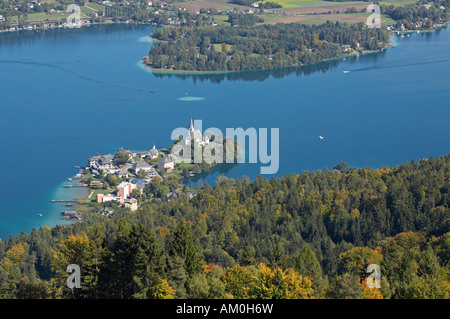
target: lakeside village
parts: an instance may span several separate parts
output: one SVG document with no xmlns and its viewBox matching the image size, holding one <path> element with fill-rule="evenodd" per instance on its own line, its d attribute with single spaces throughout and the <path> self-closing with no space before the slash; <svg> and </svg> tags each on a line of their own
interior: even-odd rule
<svg viewBox="0 0 450 319">
<path fill-rule="evenodd" d="M 76 207 L 81 208 L 82 205 L 91 203 L 104 204 L 99 213 L 104 216 L 111 216 L 114 212 L 114 207 L 123 207 L 132 212 L 137 210 L 140 203 L 147 199 L 158 198 L 169 201 L 185 193 L 190 199 L 198 194 L 186 186 L 179 184 L 179 181 L 207 171 L 218 163 L 207 164 L 207 162 L 197 163 L 190 162 L 180 161 L 176 154 L 171 154 L 171 150 L 176 144 L 191 147 L 200 145 L 200 150 L 207 145 L 214 149 L 215 139 L 205 133 L 204 137 L 200 130 L 196 130 L 191 119 L 187 135 L 184 139 L 180 139 L 173 144 L 171 148 L 158 150 L 155 145 L 148 151 L 135 152 L 121 148 L 115 154 L 97 155 L 90 157 L 86 167 L 77 167 L 81 171 L 74 177 L 67 180 L 79 179 L 82 181 L 77 185 L 63 185 L 67 188 L 76 187 L 88 187 L 91 193 L 85 198 L 72 201 L 54 200 L 52 202 L 70 202 L 67 207 L 75 207 L 71 202 L 75 202 Z M 82 220 L 82 209 L 77 210 L 64 210 L 61 214 L 61 219 L 72 220 Z"/>
<path fill-rule="evenodd" d="M 168 25 L 173 26 L 198 26 L 206 24 L 212 26 L 224 25 L 221 17 L 231 14 L 252 15 L 258 15 L 266 20 L 275 17 L 289 19 L 299 14 L 286 10 L 278 10 L 283 7 L 276 2 L 268 2 L 276 6 L 270 7 L 262 6 L 263 2 L 234 0 L 229 1 L 229 5 L 238 4 L 242 5 L 231 8 L 221 8 L 211 3 L 212 8 L 188 9 L 181 4 L 173 4 L 158 0 L 149 0 L 143 1 L 137 0 L 101 1 L 81 2 L 80 20 L 76 22 L 76 27 L 87 26 L 92 24 L 120 22 L 131 23 L 146 23 L 158 26 Z M 31 0 L 10 4 L 0 5 L 0 31 L 6 31 L 33 30 L 55 28 L 64 28 L 74 26 L 67 21 L 71 13 L 67 11 L 68 5 L 62 2 L 46 2 L 39 0 Z M 421 31 L 437 29 L 449 23 L 444 16 L 448 9 L 444 6 L 445 0 L 419 0 L 418 2 L 409 6 L 408 11 L 396 12 L 396 7 L 392 5 L 383 9 L 383 13 L 391 17 L 393 21 L 383 27 L 391 32 L 400 33 L 411 31 Z M 339 9 L 326 12 L 309 12 L 304 15 L 329 14 L 343 14 L 350 15 L 367 13 L 366 8 L 361 9 L 351 8 L 341 11 Z M 208 6 L 207 0 L 204 6 Z"/>
</svg>

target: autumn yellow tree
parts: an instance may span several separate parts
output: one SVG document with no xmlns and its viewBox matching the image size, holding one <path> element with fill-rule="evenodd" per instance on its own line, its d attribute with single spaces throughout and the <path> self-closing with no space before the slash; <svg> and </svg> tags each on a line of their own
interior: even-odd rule
<svg viewBox="0 0 450 319">
<path fill-rule="evenodd" d="M 58 282 L 57 289 L 61 289 L 65 295 L 72 295 L 73 298 L 77 298 L 84 297 L 91 298 L 95 297 L 95 293 L 97 283 L 98 269 L 96 254 L 96 246 L 90 240 L 86 234 L 78 234 L 76 235 L 70 235 L 66 240 L 62 241 L 58 247 L 52 251 L 52 255 L 51 266 L 53 271 L 55 271 Z M 72 264 L 78 265 L 80 267 L 81 275 L 81 288 L 79 289 L 74 288 L 70 292 L 66 286 L 67 277 L 70 275 L 67 271 L 67 267 Z"/>
</svg>

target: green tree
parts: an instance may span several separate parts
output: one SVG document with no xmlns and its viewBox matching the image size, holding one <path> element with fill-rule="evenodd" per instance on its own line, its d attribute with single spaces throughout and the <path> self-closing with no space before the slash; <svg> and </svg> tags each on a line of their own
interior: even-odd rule
<svg viewBox="0 0 450 319">
<path fill-rule="evenodd" d="M 202 268 L 203 260 L 203 255 L 200 249 L 199 244 L 198 238 L 194 234 L 190 226 L 180 221 L 173 236 L 169 253 L 170 256 L 176 256 L 180 257 L 184 261 L 184 265 L 186 273 L 190 276 L 201 272 Z"/>
</svg>

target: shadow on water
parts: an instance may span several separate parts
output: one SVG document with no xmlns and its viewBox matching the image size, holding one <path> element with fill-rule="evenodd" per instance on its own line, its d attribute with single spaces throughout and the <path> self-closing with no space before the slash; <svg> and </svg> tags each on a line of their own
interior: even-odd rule
<svg viewBox="0 0 450 319">
<path fill-rule="evenodd" d="M 271 77 L 279 79 L 292 74 L 299 76 L 306 76 L 321 72 L 324 73 L 337 67 L 343 60 L 343 58 L 336 59 L 303 66 L 289 67 L 265 70 L 245 71 L 225 73 L 184 74 L 170 73 L 154 73 L 154 76 L 158 78 L 178 78 L 184 80 L 188 80 L 192 79 L 194 83 L 208 81 L 218 84 L 226 80 L 231 81 L 244 81 L 246 82 L 257 81 L 261 82 Z M 372 54 L 369 54 L 361 56 L 351 56 L 344 58 L 351 63 L 355 63 L 364 59 L 367 63 L 375 62 L 386 53 L 386 50 Z"/>
<path fill-rule="evenodd" d="M 205 183 L 208 176 L 214 175 L 218 173 L 220 175 L 225 175 L 228 173 L 238 165 L 238 163 L 222 163 L 224 164 L 220 164 L 205 172 L 203 172 L 192 177 L 187 178 L 180 180 L 181 184 L 183 184 L 191 188 L 203 188 Z"/>
<path fill-rule="evenodd" d="M 175 77 L 184 80 L 188 80 L 192 79 L 194 83 L 208 81 L 218 84 L 226 80 L 231 81 L 244 81 L 248 82 L 253 81 L 257 81 L 261 82 L 271 77 L 279 79 L 291 74 L 296 74 L 297 76 L 308 75 L 318 72 L 325 72 L 338 66 L 341 60 L 331 60 L 333 61 L 328 61 L 310 65 L 297 67 L 290 67 L 274 69 L 250 71 L 245 71 L 225 73 L 206 74 L 196 74 L 154 73 L 154 76 L 158 78 L 170 78 Z"/>
</svg>

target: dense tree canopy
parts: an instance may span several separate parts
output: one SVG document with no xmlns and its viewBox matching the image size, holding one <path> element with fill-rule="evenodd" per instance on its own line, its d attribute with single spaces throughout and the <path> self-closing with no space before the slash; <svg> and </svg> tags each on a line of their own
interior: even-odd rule
<svg viewBox="0 0 450 319">
<path fill-rule="evenodd" d="M 100 204 L 91 204 L 82 222 L 53 228 L 43 227 L 28 234 L 23 233 L 0 243 L 0 297 L 9 298 L 296 298 L 450 298 L 450 207 L 450 155 L 404 164 L 393 168 L 355 169 L 341 163 L 336 169 L 301 173 L 268 180 L 258 176 L 255 180 L 218 177 L 215 188 L 207 186 L 191 199 L 184 193 L 168 202 L 154 197 L 145 200 L 137 211 L 132 213 L 123 208 L 115 208 L 115 214 L 110 218 L 99 215 Z M 65 286 L 66 268 L 68 263 L 76 263 L 82 268 L 82 288 L 73 292 Z M 368 264 L 380 265 L 381 288 L 369 288 L 366 281 Z"/>
<path fill-rule="evenodd" d="M 152 46 L 146 64 L 155 69 L 168 69 L 190 71 L 231 71 L 265 69 L 311 64 L 339 57 L 345 54 L 340 46 L 347 45 L 359 50 L 382 50 L 389 42 L 388 31 L 379 29 L 368 29 L 362 23 L 349 25 L 338 22 L 333 23 L 328 21 L 326 24 L 309 26 L 294 23 L 286 24 L 248 26 L 242 24 L 238 28 L 223 26 L 185 27 L 154 29 L 152 37 L 160 41 L 157 45 Z M 238 16 L 230 15 L 229 19 L 239 24 Z"/>
</svg>

